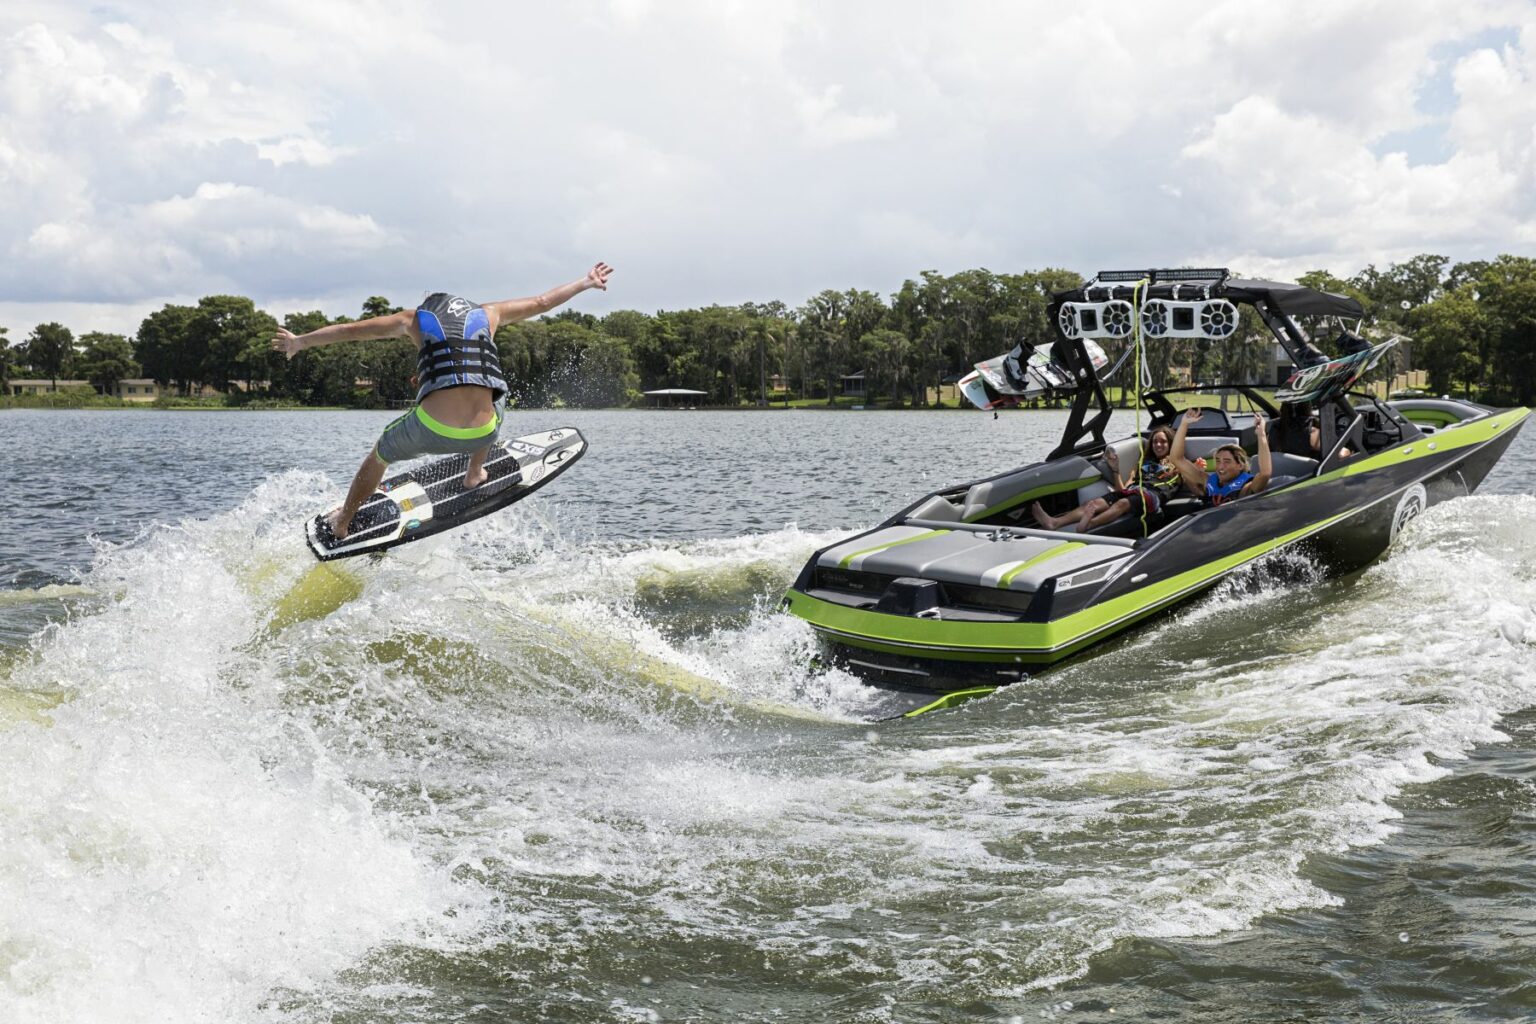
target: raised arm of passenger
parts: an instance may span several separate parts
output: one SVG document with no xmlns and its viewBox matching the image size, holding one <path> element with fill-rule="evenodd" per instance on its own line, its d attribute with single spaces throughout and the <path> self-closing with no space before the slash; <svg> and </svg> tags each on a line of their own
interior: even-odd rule
<svg viewBox="0 0 1536 1024">
<path fill-rule="evenodd" d="M 1198 493 L 1203 492 L 1205 484 L 1205 474 L 1203 469 L 1188 458 L 1186 452 L 1186 436 L 1189 425 L 1199 421 L 1203 415 L 1199 407 L 1192 407 L 1185 411 L 1175 432 L 1170 451 L 1170 460 L 1179 473 L 1185 485 Z"/>
<path fill-rule="evenodd" d="M 1257 448 L 1258 471 L 1251 482 L 1242 489 L 1244 494 L 1260 494 L 1267 486 L 1272 474 L 1272 460 L 1267 433 L 1267 423 L 1262 413 L 1255 412 L 1255 425 Z"/>
</svg>

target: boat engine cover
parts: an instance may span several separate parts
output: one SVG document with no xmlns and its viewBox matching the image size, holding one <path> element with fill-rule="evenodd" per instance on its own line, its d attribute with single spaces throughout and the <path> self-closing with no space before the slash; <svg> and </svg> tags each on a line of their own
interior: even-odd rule
<svg viewBox="0 0 1536 1024">
<path fill-rule="evenodd" d="M 875 611 L 895 614 L 914 615 L 939 607 L 943 602 L 943 588 L 937 581 L 908 577 L 899 577 L 889 584 L 875 606 Z"/>
</svg>

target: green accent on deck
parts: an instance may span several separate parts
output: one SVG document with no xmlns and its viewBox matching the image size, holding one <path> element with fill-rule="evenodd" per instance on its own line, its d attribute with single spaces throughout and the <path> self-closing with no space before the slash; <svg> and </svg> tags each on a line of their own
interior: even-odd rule
<svg viewBox="0 0 1536 1024">
<path fill-rule="evenodd" d="M 854 559 L 866 555 L 952 532 L 948 530 L 931 530 L 912 537 L 878 545 L 852 553 L 840 560 L 839 565 L 843 568 L 849 568 Z"/>
<path fill-rule="evenodd" d="M 1030 568 L 1073 550 L 1087 546 L 1081 542 L 1068 542 L 1057 546 L 1020 564 L 1003 575 L 999 580 L 998 588 L 1006 588 L 1018 574 Z"/>
</svg>

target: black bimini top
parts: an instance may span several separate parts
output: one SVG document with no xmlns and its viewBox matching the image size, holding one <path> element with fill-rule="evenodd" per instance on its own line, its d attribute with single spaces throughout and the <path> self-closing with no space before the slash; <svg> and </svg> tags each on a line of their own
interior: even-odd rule
<svg viewBox="0 0 1536 1024">
<path fill-rule="evenodd" d="M 1234 301 L 1248 301 L 1263 300 L 1286 315 L 1324 315 L 1358 319 L 1366 314 L 1358 301 L 1350 297 L 1309 288 L 1295 284 L 1258 280 L 1229 279 L 1217 290 L 1222 296 Z"/>
</svg>

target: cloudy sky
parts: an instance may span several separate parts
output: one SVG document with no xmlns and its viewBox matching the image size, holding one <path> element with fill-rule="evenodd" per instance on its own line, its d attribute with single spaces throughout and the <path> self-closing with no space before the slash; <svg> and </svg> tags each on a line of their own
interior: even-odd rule
<svg viewBox="0 0 1536 1024">
<path fill-rule="evenodd" d="M 16 340 L 41 321 L 131 333 L 147 310 L 216 293 L 247 294 L 274 314 L 309 308 L 350 315 L 373 293 L 407 305 L 440 288 L 487 300 L 535 293 L 604 259 L 618 268 L 610 291 L 581 297 L 580 309 L 674 308 L 778 298 L 795 305 L 823 287 L 892 290 L 924 269 L 1225 265 L 1284 277 L 1321 266 L 1345 274 L 1429 250 L 1457 259 L 1536 251 L 1536 3 L 1531 0 L 1242 0 L 1132 4 L 595 0 L 532 3 L 395 0 L 263 0 L 215 6 L 181 0 L 6 0 L 0 9 L 0 317 Z"/>
</svg>

